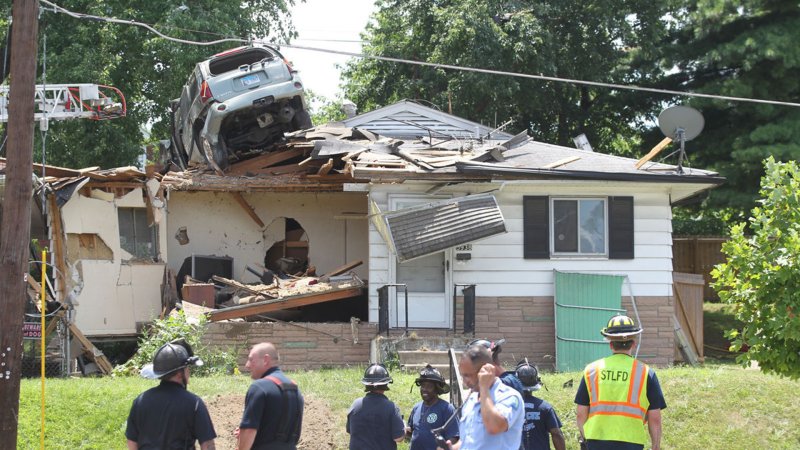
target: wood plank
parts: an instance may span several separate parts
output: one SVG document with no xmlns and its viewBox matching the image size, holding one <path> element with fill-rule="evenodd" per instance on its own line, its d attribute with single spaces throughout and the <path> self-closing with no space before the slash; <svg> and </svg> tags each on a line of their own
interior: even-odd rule
<svg viewBox="0 0 800 450">
<path fill-rule="evenodd" d="M 288 150 L 268 153 L 232 165 L 226 175 L 233 176 L 242 175 L 248 172 L 257 172 L 261 169 L 266 168 L 293 158 L 299 157 L 303 155 L 304 150 L 300 148 L 296 148 Z"/>
<path fill-rule="evenodd" d="M 336 268 L 324 274 L 320 279 L 327 278 L 345 273 L 363 264 L 363 260 L 356 260 L 343 265 Z"/>
<path fill-rule="evenodd" d="M 652 148 L 650 152 L 635 163 L 635 168 L 638 169 L 657 155 L 672 142 L 672 139 L 666 136 L 662 141 Z"/>
<path fill-rule="evenodd" d="M 253 295 L 260 295 L 272 299 L 276 298 L 275 295 L 270 294 L 263 290 L 257 290 L 238 282 L 234 280 L 226 279 L 226 278 L 214 275 L 211 280 L 245 291 Z"/>
<path fill-rule="evenodd" d="M 50 226 L 52 227 L 52 240 L 54 245 L 54 249 L 52 257 L 54 261 L 56 269 L 55 274 L 56 284 L 58 288 L 56 294 L 57 298 L 54 300 L 61 301 L 66 298 L 66 294 L 67 284 L 65 278 L 67 273 L 66 262 L 66 254 L 64 242 L 65 238 L 62 220 L 61 211 L 57 204 L 56 195 L 48 195 L 48 202 L 50 207 L 48 211 L 51 218 Z"/>
<path fill-rule="evenodd" d="M 274 166 L 267 168 L 263 169 L 260 173 L 265 173 L 271 175 L 278 175 L 282 174 L 291 173 L 306 172 L 308 169 L 305 168 L 296 164 L 287 164 L 289 165 Z"/>
<path fill-rule="evenodd" d="M 236 201 L 254 221 L 258 224 L 260 228 L 264 228 L 265 224 L 256 213 L 253 208 L 243 197 L 241 192 L 230 192 L 231 195 Z"/>
<path fill-rule="evenodd" d="M 573 157 L 569 157 L 558 160 L 543 166 L 541 167 L 551 169 L 559 167 L 581 159 L 581 157 L 579 156 L 571 156 Z"/>
<path fill-rule="evenodd" d="M 333 166 L 333 158 L 329 158 L 327 162 L 321 166 L 317 173 L 317 175 L 326 175 L 329 173 Z"/>
<path fill-rule="evenodd" d="M 73 336 L 79 341 L 82 346 L 95 362 L 98 366 L 105 374 L 110 375 L 113 370 L 113 367 L 103 353 L 93 345 L 73 323 L 69 323 L 69 328 Z"/>
<path fill-rule="evenodd" d="M 334 290 L 305 294 L 267 301 L 218 310 L 212 311 L 208 317 L 211 322 L 236 318 L 240 318 L 275 311 L 344 299 L 354 297 L 362 294 L 364 288 L 360 287 L 355 288 L 350 287 Z"/>
</svg>

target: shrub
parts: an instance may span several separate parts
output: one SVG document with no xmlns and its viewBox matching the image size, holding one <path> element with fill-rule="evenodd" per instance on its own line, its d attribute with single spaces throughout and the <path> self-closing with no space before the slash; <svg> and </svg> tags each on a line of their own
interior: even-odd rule
<svg viewBox="0 0 800 450">
<path fill-rule="evenodd" d="M 226 351 L 211 348 L 203 343 L 202 338 L 206 328 L 207 319 L 202 315 L 198 323 L 193 323 L 187 319 L 182 310 L 163 319 L 156 319 L 145 331 L 139 341 L 137 353 L 124 364 L 115 367 L 114 375 L 137 375 L 145 364 L 151 363 L 156 352 L 161 346 L 175 339 L 183 338 L 191 345 L 195 355 L 199 356 L 205 363 L 201 366 L 192 368 L 192 375 L 203 376 L 218 374 L 229 374 L 237 372 L 237 366 L 236 362 L 238 349 L 230 349 Z"/>
<path fill-rule="evenodd" d="M 778 164 L 771 156 L 765 163 L 766 171 L 761 183 L 760 206 L 753 209 L 749 223 L 749 236 L 745 235 L 745 223 L 732 226 L 730 240 L 723 244 L 722 250 L 727 256 L 727 262 L 719 265 L 711 272 L 715 280 L 713 287 L 718 291 L 721 301 L 734 305 L 735 317 L 744 324 L 741 331 L 732 330 L 725 334 L 732 340 L 731 351 L 748 348 L 748 352 L 737 357 L 737 361 L 746 366 L 751 360 L 758 362 L 763 371 L 800 379 L 800 166 L 794 161 Z"/>
</svg>

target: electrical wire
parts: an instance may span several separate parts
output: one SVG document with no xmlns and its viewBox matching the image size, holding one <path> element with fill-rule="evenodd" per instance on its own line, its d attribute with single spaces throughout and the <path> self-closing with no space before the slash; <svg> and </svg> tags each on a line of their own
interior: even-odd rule
<svg viewBox="0 0 800 450">
<path fill-rule="evenodd" d="M 460 71 L 521 78 L 606 88 L 617 90 L 623 90 L 654 93 L 683 97 L 691 97 L 730 101 L 794 107 L 800 107 L 800 103 L 763 99 L 698 93 L 646 87 L 642 86 L 590 81 L 577 79 L 497 70 L 421 61 L 330 49 L 284 43 L 277 43 L 255 39 L 227 38 L 210 41 L 194 41 L 185 39 L 175 38 L 162 33 L 150 25 L 132 20 L 125 20 L 107 17 L 72 12 L 47 0 L 40 1 L 52 7 L 54 12 L 66 14 L 74 18 L 85 19 L 135 26 L 145 28 L 164 39 L 179 43 L 202 46 L 210 46 L 227 42 L 243 44 L 255 43 L 279 46 L 292 49 L 334 54 L 356 58 L 377 60 L 389 62 Z"/>
</svg>

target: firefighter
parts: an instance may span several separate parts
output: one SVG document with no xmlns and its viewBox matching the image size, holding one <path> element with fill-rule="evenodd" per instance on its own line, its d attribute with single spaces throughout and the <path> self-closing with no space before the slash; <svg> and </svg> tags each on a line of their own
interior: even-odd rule
<svg viewBox="0 0 800 450">
<path fill-rule="evenodd" d="M 347 416 L 346 430 L 350 435 L 349 450 L 396 450 L 398 442 L 402 442 L 405 435 L 405 427 L 398 407 L 383 394 L 389 390 L 388 384 L 393 382 L 387 369 L 381 364 L 372 364 L 367 368 L 361 381 L 365 387 L 366 395 L 355 400 L 350 409 Z"/>
<path fill-rule="evenodd" d="M 414 405 L 409 416 L 405 434 L 410 435 L 410 450 L 435 450 L 437 446 L 433 431 L 444 426 L 454 413 L 455 409 L 450 403 L 439 398 L 440 395 L 450 392 L 450 387 L 446 383 L 440 372 L 429 364 L 419 372 L 415 383 L 419 388 L 420 395 L 422 400 Z M 455 442 L 458 438 L 458 424 L 456 420 L 451 420 L 441 432 L 442 437 Z"/>
<path fill-rule="evenodd" d="M 655 371 L 631 355 L 643 330 L 633 319 L 625 315 L 615 315 L 600 332 L 609 343 L 612 355 L 593 362 L 587 365 L 575 398 L 577 409 L 577 423 L 583 448 L 591 450 L 641 450 L 647 442 L 649 433 L 652 450 L 659 450 L 661 438 L 661 411 L 666 405 Z"/>
<path fill-rule="evenodd" d="M 265 342 L 253 345 L 248 355 L 246 366 L 253 381 L 247 391 L 244 409 L 238 432 L 238 450 L 295 450 L 301 434 L 304 405 L 304 399 L 297 385 L 284 374 L 279 367 L 280 356 L 274 344 Z"/>
<path fill-rule="evenodd" d="M 159 386 L 150 389 L 139 395 L 133 402 L 127 421 L 125 435 L 127 439 L 127 448 L 131 450 L 142 449 L 194 449 L 196 440 L 200 443 L 203 450 L 216 448 L 214 440 L 216 434 L 207 407 L 199 397 L 186 389 L 190 378 L 189 367 L 203 365 L 202 359 L 194 355 L 190 345 L 183 339 L 178 339 L 159 347 L 154 356 L 153 363 L 145 366 L 141 372 L 145 377 L 161 379 Z"/>
<path fill-rule="evenodd" d="M 565 450 L 565 440 L 561 428 L 562 424 L 554 408 L 546 401 L 533 395 L 533 392 L 538 391 L 542 385 L 537 368 L 525 359 L 518 363 L 516 370 L 516 376 L 524 386 L 522 395 L 525 407 L 525 418 L 522 431 L 522 445 L 521 450 L 550 450 L 549 442 L 551 438 L 556 450 Z"/>
</svg>

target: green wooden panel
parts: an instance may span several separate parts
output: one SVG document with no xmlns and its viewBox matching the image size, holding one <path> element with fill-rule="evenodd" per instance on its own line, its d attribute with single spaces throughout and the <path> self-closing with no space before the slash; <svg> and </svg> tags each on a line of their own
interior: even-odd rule
<svg viewBox="0 0 800 450">
<path fill-rule="evenodd" d="M 621 289 L 625 276 L 574 273 L 555 271 L 555 318 L 556 340 L 556 367 L 558 371 L 580 371 L 591 361 L 607 356 L 611 353 L 607 342 L 603 340 L 600 331 L 606 324 L 609 318 L 619 312 L 625 312 L 621 307 Z"/>
</svg>

